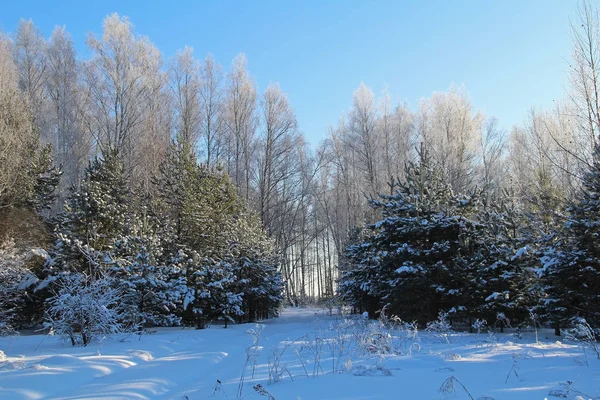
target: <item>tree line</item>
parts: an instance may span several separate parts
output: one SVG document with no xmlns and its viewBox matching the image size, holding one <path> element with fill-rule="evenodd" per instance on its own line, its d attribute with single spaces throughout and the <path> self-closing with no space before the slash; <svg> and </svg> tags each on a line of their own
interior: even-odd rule
<svg viewBox="0 0 600 400">
<path fill-rule="evenodd" d="M 356 227 L 340 260 L 339 293 L 345 301 L 373 316 L 381 312 L 424 323 L 436 319 L 440 313 L 457 323 L 471 327 L 475 321 L 485 321 L 503 326 L 550 324 L 558 335 L 560 330 L 584 319 L 596 329 L 600 324 L 600 277 L 598 234 L 600 175 L 598 71 L 600 28 L 597 8 L 586 2 L 580 4 L 578 19 L 573 26 L 573 55 L 567 99 L 548 111 L 531 110 L 523 126 L 516 126 L 508 133 L 499 132 L 496 119 L 487 119 L 473 110 L 465 94 L 455 89 L 422 101 L 417 112 L 412 114 L 398 107 L 396 121 L 390 124 L 384 107 L 374 108 L 372 93 L 363 85 L 355 92 L 354 109 L 334 132 L 332 144 L 349 159 L 338 167 L 351 177 L 358 172 L 363 181 L 358 185 L 371 200 L 363 202 L 347 193 L 348 210 L 360 203 L 362 220 L 350 221 L 346 227 Z M 396 135 L 391 147 L 387 129 L 402 129 L 399 121 L 411 121 L 414 136 Z M 390 159 L 401 160 L 395 167 Z M 345 183 L 356 182 L 348 177 Z"/>
<path fill-rule="evenodd" d="M 397 275 L 411 273 L 415 260 L 436 255 L 452 261 L 451 266 L 422 267 L 443 281 L 431 296 L 430 314 L 458 307 L 501 310 L 489 302 L 512 302 L 514 292 L 531 293 L 529 282 L 542 292 L 538 263 L 563 241 L 573 207 L 581 199 L 594 167 L 596 139 L 600 127 L 598 91 L 598 11 L 588 3 L 582 3 L 578 21 L 573 27 L 573 53 L 567 97 L 550 110 L 531 109 L 523 124 L 503 132 L 497 120 L 474 109 L 465 88 L 456 86 L 421 100 L 415 110 L 404 104 L 394 104 L 387 91 L 378 96 L 362 82 L 353 94 L 352 104 L 320 145 L 312 149 L 304 138 L 289 99 L 276 83 L 260 92 L 241 53 L 226 71 L 211 55 L 200 61 L 188 46 L 166 61 L 149 39 L 136 33 L 128 18 L 113 14 L 104 19 L 102 35 L 88 35 L 89 58 L 79 58 L 69 33 L 59 26 L 46 40 L 31 21 L 22 21 L 13 36 L 0 36 L 0 208 L 6 265 L 22 265 L 21 275 L 44 282 L 52 269 L 65 271 L 71 265 L 89 278 L 99 270 L 138 276 L 117 266 L 149 265 L 166 267 L 165 276 L 180 275 L 179 256 L 219 271 L 203 281 L 227 279 L 223 271 L 236 271 L 246 257 L 274 277 L 273 266 L 280 272 L 285 300 L 294 304 L 309 299 L 331 299 L 338 291 L 370 310 L 400 301 L 381 287 L 362 299 L 370 278 L 358 278 L 359 268 L 370 257 L 369 268 L 379 269 L 382 251 L 387 256 L 400 240 L 427 240 L 418 245 L 420 256 L 406 250 L 408 259 L 389 259 L 388 284 L 401 289 L 403 282 Z M 480 285 L 479 304 L 460 304 L 442 294 L 451 289 L 447 279 L 465 282 L 455 270 L 470 276 L 491 275 Z M 516 259 L 529 259 L 525 274 L 519 266 L 498 283 L 491 265 L 515 268 Z M 390 218 L 401 224 L 406 236 L 384 239 Z M 444 223 L 444 229 L 425 239 L 428 223 Z M 34 310 L 40 311 L 39 299 L 25 290 Z M 518 314 L 521 319 L 539 298 L 535 296 Z M 22 280 L 8 273 L 6 281 L 20 288 Z M 491 251 L 485 234 L 501 242 Z M 470 255 L 485 252 L 476 268 Z M 85 217 L 92 221 L 88 227 L 78 226 L 77 220 Z M 425 280 L 406 291 L 426 294 L 419 289 Z M 240 280 L 241 272 L 231 272 L 231 282 Z M 427 224 L 412 226 L 422 214 Z M 245 304 L 238 313 L 247 313 L 253 306 Z M 115 225 L 101 222 L 108 214 Z M 187 285 L 196 279 L 186 275 Z M 233 295 L 243 290 L 225 290 Z"/>
</svg>

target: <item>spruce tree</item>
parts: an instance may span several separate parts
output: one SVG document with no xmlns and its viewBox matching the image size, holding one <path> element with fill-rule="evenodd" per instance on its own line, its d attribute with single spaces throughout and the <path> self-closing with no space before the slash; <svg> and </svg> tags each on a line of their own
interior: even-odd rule
<svg viewBox="0 0 600 400">
<path fill-rule="evenodd" d="M 539 292 L 537 275 L 538 251 L 538 244 L 529 227 L 528 220 L 520 208 L 505 192 L 501 197 L 490 199 L 478 212 L 477 219 L 483 227 L 476 236 L 479 243 L 478 250 L 471 255 L 471 262 L 476 264 L 476 274 L 474 290 L 471 294 L 475 305 L 473 316 L 484 319 L 491 323 L 497 321 L 503 328 L 508 321 L 513 321 L 513 325 L 528 320 L 539 299 Z"/>
<path fill-rule="evenodd" d="M 537 253 L 513 210 L 487 201 L 486 193 L 476 190 L 459 196 L 453 193 L 439 170 L 430 167 L 429 156 L 421 151 L 419 162 L 406 165 L 406 182 L 396 182 L 396 193 L 370 202 L 374 208 L 381 211 L 383 219 L 356 233 L 341 262 L 342 277 L 339 281 L 339 290 L 345 300 L 374 316 L 377 310 L 383 309 L 404 319 L 425 322 L 435 319 L 440 311 L 448 312 L 450 319 L 472 322 L 476 317 L 494 321 L 499 314 L 522 321 L 527 318 L 537 299 L 535 266 Z"/>
<path fill-rule="evenodd" d="M 440 310 L 464 309 L 460 297 L 467 298 L 464 284 L 466 271 L 464 260 L 460 258 L 461 246 L 472 228 L 472 222 L 460 216 L 459 209 L 468 207 L 470 201 L 457 198 L 444 180 L 441 171 L 430 166 L 429 157 L 425 151 L 421 151 L 419 164 L 409 163 L 406 168 L 406 182 L 398 183 L 396 193 L 371 202 L 374 208 L 381 211 L 383 219 L 369 227 L 370 232 L 366 241 L 348 248 L 347 259 L 352 268 L 341 278 L 341 291 L 351 288 L 357 292 L 350 296 L 357 298 L 365 297 L 369 302 L 369 313 L 373 314 L 374 308 L 382 308 L 406 320 L 417 319 L 423 321 L 434 320 Z"/>
<path fill-rule="evenodd" d="M 547 319 L 553 323 L 557 334 L 560 333 L 559 328 L 565 326 L 569 320 L 575 317 L 585 318 L 592 327 L 600 327 L 600 148 L 596 146 L 593 161 L 589 171 L 584 176 L 582 189 L 576 200 L 568 208 L 568 218 L 562 230 L 558 232 L 556 244 L 547 248 L 542 259 L 544 265 L 542 270 L 543 288 L 545 293 L 544 304 Z"/>
</svg>

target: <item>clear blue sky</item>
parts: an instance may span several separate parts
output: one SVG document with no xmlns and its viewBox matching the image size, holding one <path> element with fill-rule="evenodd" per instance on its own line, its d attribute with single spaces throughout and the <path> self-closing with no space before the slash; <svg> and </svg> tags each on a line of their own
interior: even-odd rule
<svg viewBox="0 0 600 400">
<path fill-rule="evenodd" d="M 395 101 L 406 102 L 414 109 L 420 98 L 448 89 L 451 83 L 464 84 L 475 106 L 489 116 L 496 116 L 504 128 L 521 123 L 530 107 L 551 107 L 553 100 L 564 98 L 570 52 L 570 19 L 574 19 L 576 4 L 573 0 L 419 1 L 382 0 L 378 1 L 332 0 L 276 1 L 126 0 L 48 1 L 17 0 L 3 2 L 0 13 L 0 31 L 13 32 L 21 18 L 31 18 L 45 36 L 49 36 L 55 25 L 65 25 L 72 36 L 80 53 L 84 53 L 86 32 L 101 33 L 103 17 L 113 12 L 130 17 L 138 34 L 147 35 L 167 59 L 185 45 L 192 46 L 200 59 L 210 52 L 227 68 L 237 53 L 244 52 L 249 60 L 249 69 L 262 91 L 271 82 L 278 82 L 289 97 L 297 113 L 301 129 L 314 145 L 326 137 L 328 129 L 351 104 L 353 90 L 363 81 L 378 94 L 386 85 Z"/>
</svg>

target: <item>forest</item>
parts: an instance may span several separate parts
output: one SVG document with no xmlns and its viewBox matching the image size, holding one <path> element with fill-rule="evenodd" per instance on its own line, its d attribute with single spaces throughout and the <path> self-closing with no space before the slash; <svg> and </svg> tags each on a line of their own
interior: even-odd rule
<svg viewBox="0 0 600 400">
<path fill-rule="evenodd" d="M 593 3 L 582 3 L 572 30 L 572 51 L 569 62 L 569 86 L 552 109 L 529 109 L 525 122 L 508 130 L 473 106 L 466 87 L 455 85 L 420 100 L 417 107 L 394 103 L 386 91 L 378 95 L 362 82 L 348 100 L 351 105 L 318 146 L 309 145 L 286 93 L 276 82 L 259 91 L 243 53 L 224 68 L 210 55 L 200 59 L 188 46 L 169 59 L 125 17 L 114 13 L 102 21 L 102 33 L 86 37 L 88 56 L 81 58 L 67 29 L 58 26 L 46 39 L 31 20 L 22 20 L 14 33 L 0 35 L 0 331 L 7 333 L 22 329 L 45 327 L 69 338 L 73 344 L 89 344 L 97 335 L 154 326 L 204 326 L 215 319 L 235 323 L 275 317 L 281 304 L 344 304 L 370 316 L 389 315 L 424 324 L 444 314 L 455 324 L 471 327 L 476 320 L 509 327 L 525 323 L 552 326 L 557 333 L 576 322 L 600 328 L 600 86 L 600 19 Z"/>
</svg>

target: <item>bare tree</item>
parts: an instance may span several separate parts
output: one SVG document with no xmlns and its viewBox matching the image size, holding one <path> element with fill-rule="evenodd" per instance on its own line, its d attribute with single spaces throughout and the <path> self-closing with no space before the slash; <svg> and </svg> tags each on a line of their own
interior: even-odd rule
<svg viewBox="0 0 600 400">
<path fill-rule="evenodd" d="M 543 229 L 548 232 L 558 223 L 559 213 L 563 208 L 572 188 L 573 180 L 565 176 L 565 172 L 575 166 L 569 164 L 573 159 L 569 157 L 564 158 L 568 153 L 563 152 L 558 143 L 559 138 L 556 129 L 562 130 L 556 123 L 558 114 L 538 112 L 531 109 L 524 127 L 513 127 L 509 140 L 509 152 L 507 161 L 510 173 L 510 186 L 525 208 L 534 213 L 536 217 L 541 219 Z"/>
<path fill-rule="evenodd" d="M 131 177 L 133 184 L 147 187 L 147 182 L 157 167 L 170 139 L 169 119 L 162 116 L 160 112 L 169 109 L 168 98 L 165 94 L 167 80 L 162 68 L 161 53 L 144 37 L 136 36 L 133 31 L 133 27 L 128 18 L 113 14 L 104 19 L 104 31 L 100 40 L 93 35 L 88 36 L 87 43 L 92 52 L 92 58 L 83 64 L 84 80 L 88 106 L 85 113 L 86 127 L 94 138 L 99 150 L 116 149 L 123 155 L 128 173 Z"/>
<path fill-rule="evenodd" d="M 480 131 L 484 117 L 479 113 L 474 112 L 473 107 L 464 91 L 452 86 L 448 93 L 434 93 L 430 99 L 423 100 L 420 105 L 418 131 L 420 138 L 431 155 L 435 163 L 446 173 L 448 181 L 456 192 L 462 192 L 474 183 L 478 147 L 477 143 L 480 137 Z"/>
<path fill-rule="evenodd" d="M 207 165 L 212 165 L 220 162 L 223 155 L 223 123 L 222 119 L 223 105 L 223 95 L 221 86 L 223 78 L 221 66 L 216 63 L 212 55 L 208 55 L 205 60 L 201 68 L 201 86 L 200 90 L 201 106 L 201 136 L 204 142 L 203 145 Z"/>
<path fill-rule="evenodd" d="M 18 90 L 18 81 L 19 79 L 17 67 L 12 56 L 13 52 L 13 43 L 8 36 L 6 36 L 0 33 L 0 78 L 0 92 L 5 93 Z"/>
<path fill-rule="evenodd" d="M 380 191 L 384 191 L 383 189 L 384 185 L 403 176 L 406 163 L 411 160 L 415 141 L 413 116 L 406 105 L 399 105 L 394 108 L 391 102 L 391 98 L 385 91 L 379 102 L 379 110 L 378 129 L 380 137 L 380 142 L 376 153 L 384 155 L 380 158 L 383 165 L 379 168 L 385 169 L 385 176 L 382 175 Z M 392 186 L 388 185 L 391 190 Z"/>
<path fill-rule="evenodd" d="M 593 149 L 600 132 L 600 84 L 599 80 L 600 68 L 600 22 L 597 6 L 590 1 L 582 0 L 579 6 L 578 19 L 571 27 L 573 42 L 573 50 L 570 80 L 572 88 L 570 96 L 575 108 L 575 113 L 587 138 L 589 148 Z"/>
<path fill-rule="evenodd" d="M 379 169 L 377 160 L 380 159 L 378 152 L 380 145 L 380 139 L 377 129 L 378 110 L 375 101 L 375 97 L 371 89 L 362 82 L 353 94 L 353 106 L 348 116 L 349 126 L 349 135 L 346 136 L 347 144 L 353 151 L 356 154 L 359 167 L 362 171 L 366 180 L 367 188 L 367 193 L 375 194 L 381 190 L 380 184 Z"/>
<path fill-rule="evenodd" d="M 151 186 L 151 179 L 157 175 L 160 164 L 165 160 L 170 143 L 173 122 L 172 99 L 168 84 L 168 74 L 163 71 L 162 59 L 158 49 L 149 44 L 146 68 L 143 78 L 143 84 L 149 95 L 145 102 L 138 105 L 142 110 L 142 115 L 139 126 L 135 130 L 135 139 L 133 143 L 133 158 L 132 162 L 135 182 L 144 190 L 149 190 Z"/>
<path fill-rule="evenodd" d="M 491 118 L 486 121 L 484 129 L 481 132 L 480 142 L 481 148 L 480 150 L 481 160 L 479 164 L 479 177 L 481 185 L 486 192 L 491 195 L 498 194 L 504 182 L 506 175 L 504 157 L 505 159 L 506 141 L 506 132 L 498 128 L 498 122 L 496 118 Z"/>
<path fill-rule="evenodd" d="M 62 166 L 63 174 L 59 191 L 64 193 L 64 189 L 78 182 L 89 159 L 91 148 L 91 138 L 84 128 L 80 112 L 81 98 L 82 91 L 80 86 L 79 71 L 79 66 L 76 60 L 76 53 L 70 36 L 63 27 L 57 27 L 53 32 L 47 47 L 47 92 L 51 103 L 52 127 L 54 134 L 53 147 L 55 155 L 55 162 Z"/>
<path fill-rule="evenodd" d="M 17 68 L 11 55 L 12 50 L 12 42 L 6 37 L 0 35 L 0 209 L 11 206 L 19 202 L 26 193 L 28 189 L 26 184 L 29 180 L 27 176 L 29 158 L 32 154 L 32 150 L 37 150 L 38 137 L 26 99 L 18 89 L 18 75 Z"/>
<path fill-rule="evenodd" d="M 260 153 L 258 181 L 259 212 L 264 225 L 268 230 L 273 231 L 273 210 L 276 206 L 278 188 L 284 180 L 290 178 L 291 172 L 284 164 L 288 161 L 290 153 L 297 150 L 297 120 L 286 96 L 276 84 L 268 86 L 261 101 L 261 112 L 264 134 L 260 139 Z"/>
<path fill-rule="evenodd" d="M 200 66 L 197 60 L 194 58 L 193 51 L 190 47 L 186 47 L 178 52 L 170 71 L 171 86 L 173 91 L 174 98 L 175 126 L 178 142 L 182 143 L 186 143 L 195 149 L 200 136 L 201 120 L 201 108 L 200 97 L 201 85 Z"/>
<path fill-rule="evenodd" d="M 136 38 L 133 32 L 133 27 L 127 18 L 114 14 L 105 18 L 103 25 L 104 31 L 100 40 L 90 33 L 87 43 L 93 54 L 92 59 L 84 64 L 84 75 L 92 106 L 88 116 L 89 128 L 101 148 L 116 148 L 130 156 L 132 151 L 134 130 L 142 118 L 144 111 L 140 105 L 146 103 L 152 93 L 144 83 L 144 78 L 148 70 L 152 68 L 152 63 L 149 59 L 156 54 L 152 45 L 144 38 Z"/>
<path fill-rule="evenodd" d="M 224 107 L 224 120 L 227 131 L 227 166 L 241 195 L 248 201 L 250 197 L 250 185 L 252 156 L 256 126 L 256 85 L 249 75 L 247 69 L 247 61 L 245 55 L 239 54 L 233 61 L 232 70 L 229 74 Z"/>
<path fill-rule="evenodd" d="M 45 92 L 47 74 L 46 43 L 40 32 L 34 25 L 32 20 L 21 20 L 15 34 L 14 53 L 15 60 L 19 73 L 19 84 L 30 105 L 35 124 L 40 131 L 42 140 L 46 143 L 53 143 L 53 136 L 47 126 Z"/>
</svg>

